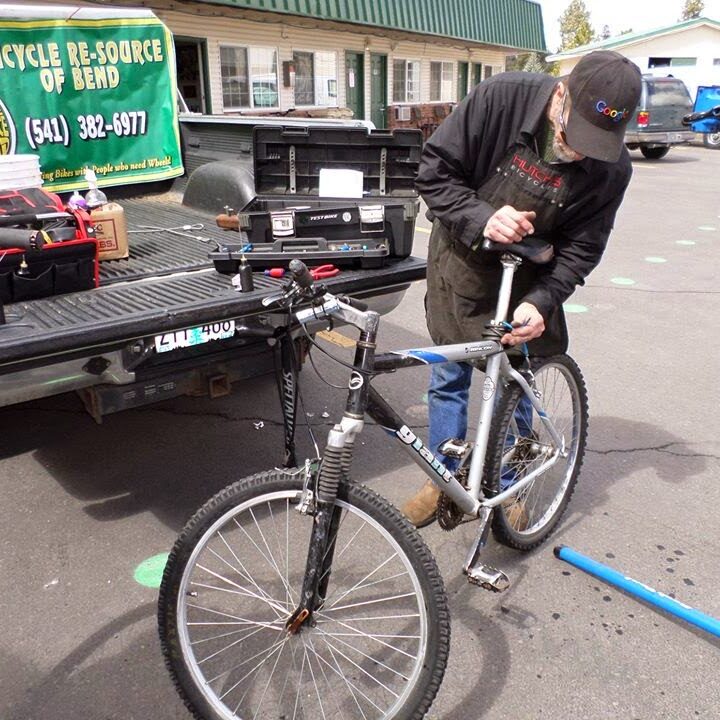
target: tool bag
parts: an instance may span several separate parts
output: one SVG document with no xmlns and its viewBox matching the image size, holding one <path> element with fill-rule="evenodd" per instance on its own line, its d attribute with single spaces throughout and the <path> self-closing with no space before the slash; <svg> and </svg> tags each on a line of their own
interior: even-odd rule
<svg viewBox="0 0 720 720">
<path fill-rule="evenodd" d="M 98 283 L 98 258 L 97 245 L 89 214 L 83 210 L 66 208 L 59 196 L 38 188 L 0 191 L 0 301 L 5 304 L 97 287 Z"/>
</svg>

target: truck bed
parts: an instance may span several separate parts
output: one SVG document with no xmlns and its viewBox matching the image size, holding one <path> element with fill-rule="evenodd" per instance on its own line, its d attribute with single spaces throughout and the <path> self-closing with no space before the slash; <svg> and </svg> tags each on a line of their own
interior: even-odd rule
<svg viewBox="0 0 720 720">
<path fill-rule="evenodd" d="M 0 372 L 8 372 L 23 366 L 122 347 L 134 339 L 224 319 L 252 316 L 263 311 L 262 298 L 279 286 L 281 281 L 255 273 L 255 290 L 241 294 L 232 287 L 229 276 L 217 273 L 206 255 L 215 244 L 201 242 L 198 238 L 227 238 L 227 233 L 216 226 L 214 216 L 183 206 L 172 197 L 123 200 L 129 232 L 131 258 L 100 262 L 100 288 L 5 306 L 6 324 L 0 326 Z M 368 291 L 397 289 L 425 276 L 426 261 L 413 257 L 390 259 L 383 268 L 345 271 L 325 282 L 334 292 L 361 294 Z"/>
</svg>

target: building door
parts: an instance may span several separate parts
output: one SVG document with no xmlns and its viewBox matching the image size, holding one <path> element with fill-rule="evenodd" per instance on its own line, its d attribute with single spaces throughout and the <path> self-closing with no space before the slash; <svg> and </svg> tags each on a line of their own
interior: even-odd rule
<svg viewBox="0 0 720 720">
<path fill-rule="evenodd" d="M 469 64 L 466 62 L 458 62 L 457 91 L 457 101 L 460 102 L 467 94 Z"/>
<path fill-rule="evenodd" d="M 355 118 L 360 119 L 364 119 L 365 115 L 364 76 L 364 54 L 362 53 L 347 51 L 345 55 L 346 89 L 346 106 L 352 110 Z"/>
<path fill-rule="evenodd" d="M 387 128 L 387 56 L 373 53 L 371 56 L 371 81 L 370 85 L 371 93 L 371 121 L 375 124 L 377 128 Z"/>
<path fill-rule="evenodd" d="M 473 67 L 472 86 L 479 84 L 482 80 L 482 73 L 483 67 L 481 63 L 474 63 Z"/>
<path fill-rule="evenodd" d="M 206 41 L 203 39 L 180 37 L 175 36 L 174 41 L 175 49 L 178 87 L 190 111 L 203 113 L 210 112 L 208 100 L 205 89 L 207 85 L 206 72 Z"/>
</svg>

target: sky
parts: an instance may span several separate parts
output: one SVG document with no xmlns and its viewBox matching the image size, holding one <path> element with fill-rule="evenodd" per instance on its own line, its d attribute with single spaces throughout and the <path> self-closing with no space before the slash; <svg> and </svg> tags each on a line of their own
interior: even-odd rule
<svg viewBox="0 0 720 720">
<path fill-rule="evenodd" d="M 678 21 L 685 4 L 684 0 L 583 0 L 590 14 L 590 22 L 596 33 L 600 33 L 605 25 L 609 26 L 611 34 L 615 35 L 630 28 L 635 32 L 650 30 L 673 24 Z M 536 0 L 542 8 L 547 47 L 551 53 L 556 52 L 560 44 L 559 20 L 569 4 L 571 0 Z M 720 21 L 720 0 L 705 0 L 703 16 Z"/>
</svg>

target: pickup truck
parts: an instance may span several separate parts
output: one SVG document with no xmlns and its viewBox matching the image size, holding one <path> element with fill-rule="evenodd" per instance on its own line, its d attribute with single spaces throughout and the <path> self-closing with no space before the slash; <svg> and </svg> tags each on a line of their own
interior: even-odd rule
<svg viewBox="0 0 720 720">
<path fill-rule="evenodd" d="M 232 383 L 272 371 L 279 332 L 287 318 L 263 306 L 262 299 L 278 289 L 283 281 L 255 271 L 253 291 L 239 292 L 231 282 L 231 276 L 217 272 L 208 255 L 233 232 L 219 229 L 215 218 L 229 206 L 238 211 L 255 196 L 251 139 L 254 126 L 357 126 L 359 121 L 276 117 L 216 117 L 181 114 L 179 120 L 180 147 L 186 175 L 173 179 L 162 178 L 150 183 L 102 186 L 109 199 L 123 205 L 128 228 L 130 252 L 128 259 L 100 261 L 98 288 L 0 305 L 0 407 L 77 390 L 93 418 L 99 423 L 104 415 L 185 394 L 208 394 L 213 397 L 230 393 Z M 364 300 L 381 314 L 397 306 L 411 282 L 425 278 L 425 260 L 405 254 L 388 258 L 381 266 L 365 269 L 344 266 L 339 274 L 324 281 L 330 289 Z M 62 44 L 36 31 L 32 42 L 42 43 L 57 72 L 45 74 L 47 82 L 62 77 L 60 66 Z M 0 76 L 0 97 L 9 98 L 12 91 L 7 70 Z M 76 64 L 95 62 L 89 53 L 84 61 L 79 42 L 71 42 Z M 60 126 L 47 120 L 47 140 L 61 140 Z M 33 112 L 75 117 L 57 104 L 52 111 L 42 106 Z M 73 142 L 66 151 L 69 167 L 79 166 L 72 154 L 81 143 Z M 26 5 L 8 9 L 11 20 L 28 14 Z M 56 103 L 63 103 L 65 95 L 46 93 Z M 193 175 L 201 172 L 203 182 L 193 182 Z M 61 12 L 38 7 L 33 12 Z M 9 32 L 15 32 L 17 23 L 8 23 Z M 91 112 L 101 112 L 103 105 L 96 105 Z M 19 122 L 18 139 L 25 126 Z M 106 69 L 106 81 L 114 77 Z M 104 9 L 83 12 L 112 12 Z"/>
</svg>

